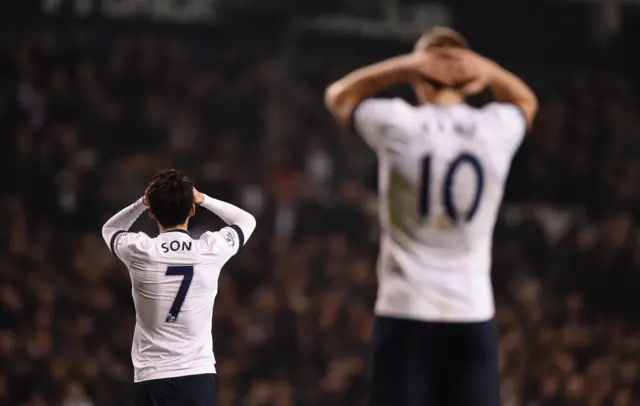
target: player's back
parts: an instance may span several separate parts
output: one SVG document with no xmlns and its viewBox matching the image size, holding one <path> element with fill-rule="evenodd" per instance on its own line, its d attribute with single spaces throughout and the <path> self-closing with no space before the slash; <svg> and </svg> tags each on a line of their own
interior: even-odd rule
<svg viewBox="0 0 640 406">
<path fill-rule="evenodd" d="M 231 204 L 213 198 L 197 191 L 190 180 L 181 172 L 171 169 L 160 171 L 156 174 L 142 197 L 112 216 L 102 227 L 102 236 L 109 249 L 127 266 L 132 283 L 132 291 L 136 312 L 136 323 L 132 346 L 132 357 L 137 406 L 163 405 L 208 406 L 217 404 L 218 390 L 211 332 L 214 300 L 217 293 L 217 281 L 222 267 L 244 244 L 256 228 L 256 220 L 251 214 Z M 189 220 L 195 213 L 196 205 L 215 214 L 228 225 L 216 232 L 205 232 L 195 241 L 187 230 Z M 150 216 L 156 220 L 160 234 L 155 238 L 129 231 L 140 215 L 147 210 Z"/>
<path fill-rule="evenodd" d="M 117 253 L 127 265 L 132 283 L 132 290 L 136 311 L 136 323 L 132 348 L 132 357 L 135 373 L 135 381 L 215 372 L 211 330 L 214 300 L 217 293 L 218 279 L 222 266 L 230 257 L 227 243 L 223 241 L 225 230 L 215 233 L 207 232 L 199 239 L 193 239 L 186 230 L 173 230 L 161 233 L 154 239 L 143 233 L 131 234 Z"/>
<path fill-rule="evenodd" d="M 485 321 L 493 316 L 493 302 L 490 277 L 492 234 L 512 158 L 525 133 L 525 122 L 519 110 L 512 105 L 494 103 L 479 109 L 463 104 L 448 106 L 427 105 L 415 108 L 400 100 L 373 100 L 363 102 L 356 112 L 355 121 L 356 129 L 379 154 L 379 185 L 382 232 L 379 265 L 379 293 L 376 308 L 378 314 L 441 321 Z"/>
</svg>

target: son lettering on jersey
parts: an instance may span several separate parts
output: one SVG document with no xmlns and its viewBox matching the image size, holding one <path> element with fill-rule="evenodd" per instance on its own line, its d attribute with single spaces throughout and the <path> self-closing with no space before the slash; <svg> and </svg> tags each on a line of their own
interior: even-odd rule
<svg viewBox="0 0 640 406">
<path fill-rule="evenodd" d="M 164 241 L 161 245 L 161 249 L 162 248 L 164 253 L 168 253 L 170 251 L 190 251 L 192 248 L 192 241 L 178 241 L 174 240 L 168 243 Z"/>
</svg>

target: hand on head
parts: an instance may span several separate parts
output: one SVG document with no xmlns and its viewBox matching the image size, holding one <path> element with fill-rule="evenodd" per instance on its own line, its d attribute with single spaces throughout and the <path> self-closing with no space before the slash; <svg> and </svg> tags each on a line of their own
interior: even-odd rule
<svg viewBox="0 0 640 406">
<path fill-rule="evenodd" d="M 193 190 L 194 204 L 200 205 L 201 204 L 204 202 L 204 195 L 201 193 L 194 187 Z"/>
<path fill-rule="evenodd" d="M 463 92 L 468 95 L 479 93 L 488 85 L 495 68 L 495 63 L 468 49 L 444 48 L 432 48 L 428 50 L 417 50 L 411 54 L 412 64 L 419 73 L 430 78 L 432 78 L 446 85 L 455 86 L 460 86 Z"/>
<path fill-rule="evenodd" d="M 453 50 L 448 51 L 450 55 L 456 59 L 460 65 L 464 76 L 468 79 L 462 89 L 465 94 L 470 95 L 479 93 L 487 87 L 498 67 L 495 63 L 489 59 L 484 57 L 479 54 L 467 49 Z"/>
<path fill-rule="evenodd" d="M 201 205 L 204 201 L 204 195 L 201 193 L 194 187 L 193 190 L 193 198 L 194 204 Z M 149 207 L 148 193 L 151 186 L 150 184 L 145 191 L 143 199 L 143 204 L 146 208 L 150 208 Z"/>
<path fill-rule="evenodd" d="M 143 201 L 143 205 L 147 208 L 149 208 L 149 204 L 148 195 L 149 189 L 151 185 L 149 185 L 146 189 L 144 194 Z"/>
</svg>

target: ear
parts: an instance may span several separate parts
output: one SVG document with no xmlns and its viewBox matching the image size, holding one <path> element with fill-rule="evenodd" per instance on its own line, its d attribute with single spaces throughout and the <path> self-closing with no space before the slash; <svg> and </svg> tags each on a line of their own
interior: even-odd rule
<svg viewBox="0 0 640 406">
<path fill-rule="evenodd" d="M 194 203 L 192 206 L 188 217 L 190 218 L 194 216 L 195 214 L 196 206 Z"/>
<path fill-rule="evenodd" d="M 149 207 L 147 210 L 147 212 L 150 218 L 154 219 L 155 220 L 156 220 L 155 216 Z"/>
</svg>

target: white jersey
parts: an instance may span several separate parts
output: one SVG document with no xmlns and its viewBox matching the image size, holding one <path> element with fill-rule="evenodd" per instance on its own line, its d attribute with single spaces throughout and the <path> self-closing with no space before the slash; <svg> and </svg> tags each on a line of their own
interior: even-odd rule
<svg viewBox="0 0 640 406">
<path fill-rule="evenodd" d="M 218 288 L 218 280 L 222 267 L 238 250 L 256 225 L 251 215 L 233 206 L 207 197 L 203 206 L 215 212 L 215 205 L 227 205 L 249 216 L 249 222 L 231 225 L 216 232 L 206 232 L 198 239 L 193 239 L 187 230 L 170 230 L 152 238 L 144 233 L 132 233 L 111 224 L 128 218 L 126 230 L 144 210 L 140 200 L 110 219 L 103 229 L 103 234 L 112 251 L 128 268 L 132 284 L 132 291 L 136 312 L 136 320 L 132 348 L 132 358 L 135 382 L 156 379 L 210 373 L 216 373 L 212 344 L 212 318 L 214 302 Z"/>
<path fill-rule="evenodd" d="M 429 105 L 414 107 L 399 99 L 369 99 L 360 104 L 354 113 L 353 127 L 377 153 L 379 161 L 380 218 L 382 230 L 378 268 L 379 286 L 375 314 L 428 321 L 463 322 L 487 321 L 495 314 L 490 274 L 493 231 L 512 159 L 526 133 L 526 122 L 520 109 L 512 104 L 493 103 L 479 109 L 463 104 L 448 106 Z"/>
</svg>

